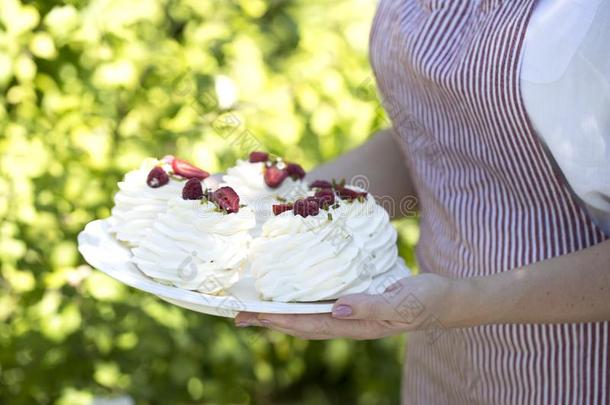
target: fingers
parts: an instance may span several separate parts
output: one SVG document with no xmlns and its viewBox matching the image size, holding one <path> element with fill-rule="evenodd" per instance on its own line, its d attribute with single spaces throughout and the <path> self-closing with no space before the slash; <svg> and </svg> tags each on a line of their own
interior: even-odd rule
<svg viewBox="0 0 610 405">
<path fill-rule="evenodd" d="M 362 319 L 382 321 L 389 321 L 402 322 L 408 325 L 414 323 L 420 318 L 425 309 L 423 304 L 414 295 L 400 289 L 396 289 L 379 295 L 361 294 L 348 295 L 337 300 L 333 307 L 332 315 L 336 318 L 341 319 Z"/>
<path fill-rule="evenodd" d="M 424 304 L 412 293 L 417 289 L 408 282 L 414 283 L 415 279 L 401 279 L 391 285 L 385 290 L 383 294 L 354 294 L 342 297 L 335 302 L 332 312 L 333 317 L 340 319 L 362 319 L 382 321 L 400 322 L 410 326 L 414 325 L 421 317 L 425 309 Z"/>
<path fill-rule="evenodd" d="M 331 338 L 344 337 L 344 334 L 328 322 L 331 318 L 326 314 L 318 315 L 288 315 L 260 314 L 261 319 L 265 321 L 265 326 L 276 331 L 303 339 L 312 340 L 329 339 Z"/>
<path fill-rule="evenodd" d="M 235 319 L 237 326 L 262 326 L 287 334 L 304 339 L 322 339 L 341 338 L 343 337 L 362 340 L 367 339 L 374 339 L 400 333 L 399 325 L 394 325 L 390 323 L 358 320 L 346 320 L 336 319 L 328 314 L 300 315 L 266 314 L 240 313 Z"/>
<path fill-rule="evenodd" d="M 259 313 L 245 312 L 239 312 L 235 318 L 234 322 L 237 327 L 263 326 L 265 326 L 258 317 Z"/>
<path fill-rule="evenodd" d="M 350 319 L 387 320 L 398 320 L 391 302 L 383 295 L 357 294 L 353 294 L 338 299 L 333 307 L 332 313 L 333 317 L 340 319 Z"/>
</svg>

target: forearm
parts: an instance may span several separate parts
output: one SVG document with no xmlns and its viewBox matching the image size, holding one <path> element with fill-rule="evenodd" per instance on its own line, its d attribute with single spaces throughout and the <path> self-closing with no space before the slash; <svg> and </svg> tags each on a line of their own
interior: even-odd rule
<svg viewBox="0 0 610 405">
<path fill-rule="evenodd" d="M 322 165 L 311 171 L 307 177 L 308 181 L 319 179 L 340 179 L 345 178 L 348 182 L 365 183 L 372 194 L 387 201 L 391 201 L 395 204 L 394 217 L 400 212 L 400 202 L 407 198 L 411 199 L 409 203 L 415 201 L 415 189 L 409 175 L 402 152 L 390 130 L 385 130 L 376 134 L 373 138 L 363 145 L 343 155 L 331 162 Z M 414 204 L 410 204 L 410 209 L 415 208 Z"/>
<path fill-rule="evenodd" d="M 581 251 L 533 264 L 523 268 L 489 276 L 482 276 L 454 281 L 452 300 L 446 318 L 451 326 L 464 327 L 486 324 L 537 323 L 572 323 L 610 320 L 610 240 Z"/>
</svg>

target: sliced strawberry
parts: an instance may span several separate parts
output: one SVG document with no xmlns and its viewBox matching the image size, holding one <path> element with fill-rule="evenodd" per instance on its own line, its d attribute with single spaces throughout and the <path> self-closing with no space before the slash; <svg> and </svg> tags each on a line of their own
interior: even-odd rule
<svg viewBox="0 0 610 405">
<path fill-rule="evenodd" d="M 314 188 L 328 189 L 332 189 L 333 187 L 332 183 L 328 181 L 324 180 L 316 180 L 310 184 L 309 187 L 313 189 Z"/>
<path fill-rule="evenodd" d="M 272 207 L 274 215 L 279 215 L 282 213 L 293 209 L 293 204 L 276 204 L 278 205 L 273 205 Z"/>
<path fill-rule="evenodd" d="M 299 180 L 305 178 L 306 174 L 305 170 L 298 164 L 294 163 L 287 163 L 286 168 L 287 174 L 295 180 Z"/>
<path fill-rule="evenodd" d="M 156 165 L 149 173 L 147 177 L 147 185 L 152 188 L 157 188 L 162 186 L 168 183 L 170 179 L 167 173 L 160 167 Z"/>
<path fill-rule="evenodd" d="M 276 165 L 270 166 L 265 168 L 264 176 L 264 180 L 267 185 L 272 188 L 276 188 L 280 187 L 283 182 L 288 176 L 288 174 L 286 170 L 279 169 Z"/>
<path fill-rule="evenodd" d="M 175 174 L 184 177 L 188 179 L 194 179 L 203 180 L 208 177 L 209 177 L 209 173 L 193 165 L 186 161 L 179 159 L 175 158 L 172 162 L 172 168 Z"/>
<path fill-rule="evenodd" d="M 250 153 L 249 157 L 249 161 L 250 163 L 254 163 L 265 162 L 269 160 L 269 154 L 265 152 L 259 151 L 254 151 Z"/>
<path fill-rule="evenodd" d="M 204 195 L 202 184 L 200 180 L 195 178 L 192 178 L 187 181 L 184 186 L 182 192 L 182 198 L 185 200 L 199 200 L 203 199 Z"/>
<path fill-rule="evenodd" d="M 238 195 L 233 188 L 226 186 L 220 188 L 212 193 L 211 200 L 216 203 L 219 207 L 228 213 L 238 213 L 240 206 L 240 199 Z"/>
</svg>

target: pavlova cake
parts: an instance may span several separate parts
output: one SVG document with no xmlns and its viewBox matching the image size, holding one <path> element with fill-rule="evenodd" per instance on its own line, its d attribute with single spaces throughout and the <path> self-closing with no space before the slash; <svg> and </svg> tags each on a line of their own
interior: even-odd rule
<svg viewBox="0 0 610 405">
<path fill-rule="evenodd" d="M 275 216 L 263 223 L 261 236 L 254 240 L 251 247 L 251 267 L 257 290 L 263 299 L 283 302 L 328 300 L 352 293 L 365 292 L 370 286 L 374 277 L 393 268 L 398 260 L 396 242 L 397 235 L 389 220 L 388 214 L 366 191 L 340 184 L 323 181 L 317 181 L 311 184 L 311 191 L 308 197 L 298 199 L 293 203 L 280 203 L 273 205 L 272 210 Z"/>
<path fill-rule="evenodd" d="M 139 246 L 133 249 L 133 261 L 141 271 L 150 277 L 186 289 L 211 294 L 218 294 L 224 292 L 236 282 L 247 258 L 251 237 L 249 232 L 255 225 L 254 213 L 250 208 L 240 205 L 240 199 L 236 192 L 229 187 L 222 187 L 214 191 L 204 189 L 202 182 L 194 177 L 185 183 L 181 195 L 170 199 L 166 211 L 159 215 L 146 237 L 142 239 Z"/>
</svg>

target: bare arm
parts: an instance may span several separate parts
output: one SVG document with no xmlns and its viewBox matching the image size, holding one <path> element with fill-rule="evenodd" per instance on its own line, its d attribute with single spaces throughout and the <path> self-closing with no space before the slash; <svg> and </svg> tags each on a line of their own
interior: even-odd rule
<svg viewBox="0 0 610 405">
<path fill-rule="evenodd" d="M 446 314 L 454 326 L 467 326 L 497 323 L 556 323 L 589 322 L 610 320 L 610 240 L 590 248 L 530 265 L 523 268 L 489 276 L 482 276 L 457 281 L 455 289 L 459 307 Z"/>
<path fill-rule="evenodd" d="M 416 193 L 412 182 L 402 153 L 391 130 L 384 130 L 376 134 L 373 138 L 363 145 L 343 155 L 331 162 L 321 165 L 307 175 L 308 182 L 317 179 L 339 179 L 344 178 L 349 182 L 366 185 L 369 192 L 378 197 L 393 201 L 397 204 L 406 197 L 414 197 Z M 396 214 L 400 210 L 394 210 Z"/>
</svg>

